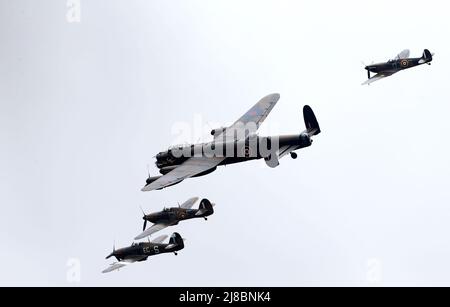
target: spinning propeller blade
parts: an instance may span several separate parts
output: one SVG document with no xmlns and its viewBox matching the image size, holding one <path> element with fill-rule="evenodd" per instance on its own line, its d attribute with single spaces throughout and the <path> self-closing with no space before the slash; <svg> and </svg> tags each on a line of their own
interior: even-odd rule
<svg viewBox="0 0 450 307">
<path fill-rule="evenodd" d="M 143 226 L 143 231 L 147 230 L 146 229 L 147 224 L 147 220 L 145 218 Z"/>
<path fill-rule="evenodd" d="M 140 208 L 143 214 L 143 218 L 144 222 L 143 227 L 143 231 L 145 231 L 147 224 L 146 214 L 141 205 Z"/>
</svg>

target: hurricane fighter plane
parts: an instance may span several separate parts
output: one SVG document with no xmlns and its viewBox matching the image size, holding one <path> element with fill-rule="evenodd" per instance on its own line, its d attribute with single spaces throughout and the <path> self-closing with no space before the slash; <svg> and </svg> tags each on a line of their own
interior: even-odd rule
<svg viewBox="0 0 450 307">
<path fill-rule="evenodd" d="M 130 246 L 116 250 L 113 246 L 113 252 L 106 257 L 106 259 L 113 257 L 117 258 L 117 262 L 113 263 L 101 273 L 107 273 L 124 267 L 132 263 L 144 261 L 150 256 L 166 253 L 170 253 L 173 252 L 176 256 L 178 251 L 184 248 L 184 239 L 175 231 L 170 238 L 169 243 L 161 243 L 169 236 L 163 235 L 148 242 L 134 243 Z"/>
<path fill-rule="evenodd" d="M 199 205 L 199 209 L 191 209 L 194 204 L 198 201 L 199 197 L 195 197 L 188 200 L 180 206 L 176 207 L 168 208 L 164 208 L 164 210 L 159 212 L 148 214 L 144 214 L 143 218 L 144 222 L 143 228 L 143 232 L 134 239 L 137 240 L 142 239 L 149 236 L 158 231 L 170 226 L 177 225 L 181 221 L 189 219 L 198 218 L 203 218 L 207 221 L 207 217 L 214 213 L 213 204 L 207 199 L 202 199 Z M 148 222 L 154 223 L 150 228 L 146 229 L 147 223 Z"/>
<path fill-rule="evenodd" d="M 156 157 L 156 165 L 162 176 L 148 177 L 142 191 L 159 190 L 177 184 L 190 177 L 197 177 L 206 175 L 216 170 L 218 166 L 249 161 L 257 159 L 264 159 L 269 167 L 273 168 L 279 166 L 279 159 L 288 154 L 295 160 L 298 155 L 293 151 L 311 146 L 313 137 L 321 132 L 319 125 L 312 109 L 306 104 L 303 108 L 303 114 L 306 130 L 298 134 L 267 137 L 261 137 L 256 134 L 257 130 L 272 110 L 280 98 L 280 94 L 270 94 L 262 99 L 230 127 L 214 129 L 210 132 L 214 138 L 213 142 L 193 145 L 184 145 L 170 148 L 166 151 L 158 153 Z"/>
<path fill-rule="evenodd" d="M 402 70 L 417 66 L 424 64 L 430 65 L 433 58 L 433 54 L 427 49 L 424 50 L 422 57 L 418 58 L 409 58 L 410 51 L 406 49 L 396 56 L 395 58 L 383 63 L 373 64 L 365 66 L 368 74 L 368 79 L 361 85 L 368 85 L 383 78 L 390 76 Z M 371 76 L 371 72 L 376 74 L 373 76 Z"/>
</svg>

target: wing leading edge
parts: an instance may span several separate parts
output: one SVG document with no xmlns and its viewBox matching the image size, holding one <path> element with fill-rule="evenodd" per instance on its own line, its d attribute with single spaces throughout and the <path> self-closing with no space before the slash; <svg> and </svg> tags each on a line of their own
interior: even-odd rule
<svg viewBox="0 0 450 307">
<path fill-rule="evenodd" d="M 154 224 L 139 235 L 135 237 L 135 240 L 139 240 L 152 235 L 153 234 L 169 226 L 165 224 Z"/>
<path fill-rule="evenodd" d="M 189 199 L 181 205 L 180 208 L 187 209 L 191 209 L 195 203 L 199 200 L 199 197 L 194 197 Z"/>
<path fill-rule="evenodd" d="M 388 73 L 384 72 L 386 73 L 379 73 L 375 75 L 369 79 L 362 83 L 362 85 L 368 85 L 376 81 L 380 80 L 384 78 L 392 75 L 394 73 Z"/>
<path fill-rule="evenodd" d="M 109 267 L 102 271 L 102 273 L 108 273 L 113 271 L 118 270 L 133 263 L 137 261 L 139 261 L 139 259 L 126 259 L 128 260 L 124 260 L 117 262 L 112 263 Z"/>
<path fill-rule="evenodd" d="M 232 125 L 224 130 L 222 133 L 217 135 L 214 139 L 223 139 L 224 133 L 226 140 L 234 138 L 234 132 L 239 130 L 245 128 L 245 126 L 251 123 L 255 123 L 255 128 L 258 129 L 273 109 L 281 96 L 277 93 L 273 93 L 275 94 L 270 94 L 264 97 L 259 101 L 249 110 L 242 116 Z"/>
<path fill-rule="evenodd" d="M 175 184 L 180 182 L 186 179 L 207 171 L 215 167 L 222 162 L 226 158 L 222 157 L 192 157 L 170 172 L 148 185 L 141 189 L 143 191 L 149 191 L 161 189 Z"/>
</svg>

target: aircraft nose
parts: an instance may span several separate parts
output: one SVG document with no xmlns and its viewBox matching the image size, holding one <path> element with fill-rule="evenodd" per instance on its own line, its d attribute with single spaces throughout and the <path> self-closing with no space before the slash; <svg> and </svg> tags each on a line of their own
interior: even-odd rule
<svg viewBox="0 0 450 307">
<path fill-rule="evenodd" d="M 157 219 L 157 214 L 151 213 L 153 214 L 149 214 L 147 217 L 147 218 L 150 222 L 155 223 L 155 222 Z"/>
<path fill-rule="evenodd" d="M 105 259 L 108 259 L 112 257 L 113 255 L 114 257 L 114 252 L 110 253 Z"/>
</svg>

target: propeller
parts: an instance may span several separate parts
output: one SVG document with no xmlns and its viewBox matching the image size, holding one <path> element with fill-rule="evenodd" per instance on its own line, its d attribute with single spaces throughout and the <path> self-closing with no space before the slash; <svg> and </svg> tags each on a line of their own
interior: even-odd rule
<svg viewBox="0 0 450 307">
<path fill-rule="evenodd" d="M 145 232 L 147 224 L 147 221 L 144 216 L 143 232 L 144 230 Z"/>
<path fill-rule="evenodd" d="M 150 180 L 151 177 L 150 172 L 149 164 L 147 164 L 147 172 L 148 176 L 146 182 L 146 184 L 149 184 Z"/>
<path fill-rule="evenodd" d="M 371 73 L 369 69 L 367 68 L 375 63 L 374 62 L 373 60 L 372 63 L 369 65 L 368 66 L 365 62 L 364 64 L 364 61 L 361 61 L 361 62 L 364 66 L 364 67 L 367 71 L 367 75 L 369 80 L 371 77 L 370 73 Z"/>
<path fill-rule="evenodd" d="M 146 214 L 142 208 L 142 206 L 140 206 L 140 208 L 143 214 L 143 218 L 144 222 L 143 227 L 143 231 L 145 231 L 147 224 Z"/>
<path fill-rule="evenodd" d="M 116 258 L 118 257 L 114 255 L 115 253 L 115 241 L 114 239 L 113 246 L 113 251 L 104 259 L 109 259 L 110 257 L 115 256 Z"/>
<path fill-rule="evenodd" d="M 363 61 L 361 59 L 361 62 L 364 67 L 364 69 L 366 69 L 367 70 L 368 78 L 369 80 L 370 78 L 370 71 L 368 69 L 368 65 Z"/>
</svg>

